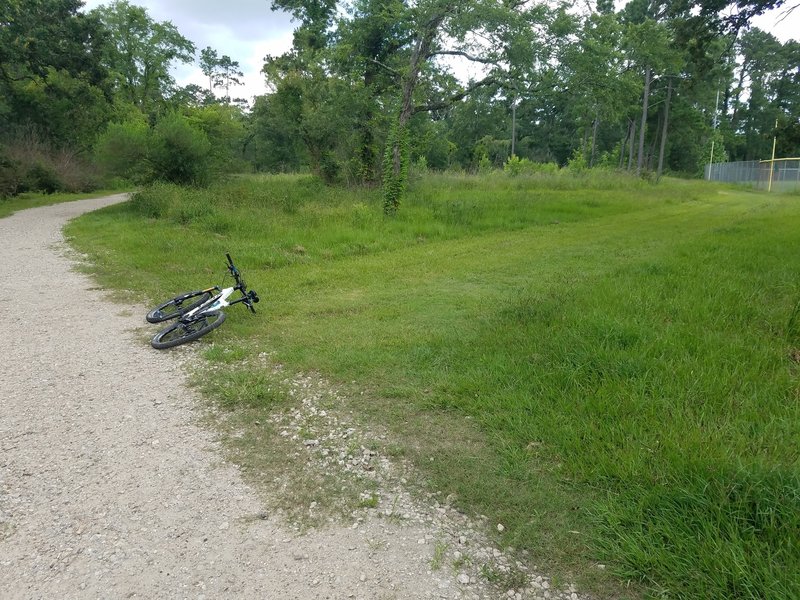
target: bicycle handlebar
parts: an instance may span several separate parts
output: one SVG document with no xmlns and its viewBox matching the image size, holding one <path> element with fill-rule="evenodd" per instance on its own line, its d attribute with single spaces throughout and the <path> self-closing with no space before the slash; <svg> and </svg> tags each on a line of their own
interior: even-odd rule
<svg viewBox="0 0 800 600">
<path fill-rule="evenodd" d="M 233 303 L 242 302 L 254 313 L 256 312 L 253 304 L 259 302 L 259 297 L 255 292 L 251 290 L 248 293 L 245 282 L 241 278 L 239 270 L 235 267 L 230 253 L 226 253 L 226 257 L 228 262 L 228 269 L 235 279 L 238 287 L 243 297 Z"/>
<path fill-rule="evenodd" d="M 241 279 L 239 270 L 235 266 L 232 259 L 230 254 L 226 252 L 226 256 L 228 263 L 228 269 L 235 279 L 238 287 L 244 289 L 245 283 Z"/>
</svg>

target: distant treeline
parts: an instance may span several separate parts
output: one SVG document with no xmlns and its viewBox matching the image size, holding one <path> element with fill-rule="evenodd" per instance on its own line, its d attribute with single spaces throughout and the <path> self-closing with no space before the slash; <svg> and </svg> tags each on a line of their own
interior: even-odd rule
<svg viewBox="0 0 800 600">
<path fill-rule="evenodd" d="M 155 22 L 144 8 L 119 0 L 84 14 L 81 0 L 7 0 L 0 8 L 0 197 L 28 190 L 88 190 L 112 178 L 138 183 L 161 180 L 200 185 L 228 171 L 312 171 L 330 183 L 384 183 L 386 211 L 397 209 L 410 165 L 433 169 L 481 170 L 504 166 L 513 156 L 535 162 L 698 176 L 714 148 L 715 161 L 767 158 L 776 135 L 779 156 L 800 155 L 800 45 L 748 26 L 751 17 L 782 3 L 774 0 L 737 1 L 732 12 L 724 0 L 673 2 L 633 0 L 618 12 L 610 0 L 583 9 L 541 2 L 355 0 L 347 12 L 333 0 L 273 0 L 273 8 L 291 12 L 297 24 L 292 50 L 278 57 L 266 56 L 263 72 L 271 92 L 250 103 L 230 97 L 243 77 L 237 61 L 209 47 L 200 51 L 170 23 Z M 170 69 L 178 62 L 192 63 L 197 55 L 209 86 L 177 86 Z M 475 75 L 465 81 L 466 64 Z"/>
</svg>

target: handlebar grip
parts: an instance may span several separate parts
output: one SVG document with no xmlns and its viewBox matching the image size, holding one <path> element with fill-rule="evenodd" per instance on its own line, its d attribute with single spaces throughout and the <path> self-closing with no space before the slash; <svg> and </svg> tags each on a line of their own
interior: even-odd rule
<svg viewBox="0 0 800 600">
<path fill-rule="evenodd" d="M 228 263 L 231 267 L 233 266 L 233 262 L 230 254 L 226 252 L 226 256 Z"/>
</svg>

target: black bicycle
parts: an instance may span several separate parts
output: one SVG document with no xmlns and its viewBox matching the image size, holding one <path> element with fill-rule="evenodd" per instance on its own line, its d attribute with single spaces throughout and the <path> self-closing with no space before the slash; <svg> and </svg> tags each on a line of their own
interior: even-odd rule
<svg viewBox="0 0 800 600">
<path fill-rule="evenodd" d="M 229 253 L 226 253 L 228 273 L 235 279 L 235 285 L 227 288 L 216 286 L 179 295 L 161 304 L 149 312 L 145 318 L 151 323 L 158 323 L 177 318 L 177 321 L 156 334 L 150 342 L 155 349 L 165 349 L 196 340 L 221 325 L 225 320 L 226 315 L 221 309 L 243 302 L 251 312 L 255 313 L 254 304 L 260 302 L 256 291 L 248 290 L 239 270 L 235 266 Z M 229 302 L 228 298 L 238 290 L 242 296 Z"/>
</svg>

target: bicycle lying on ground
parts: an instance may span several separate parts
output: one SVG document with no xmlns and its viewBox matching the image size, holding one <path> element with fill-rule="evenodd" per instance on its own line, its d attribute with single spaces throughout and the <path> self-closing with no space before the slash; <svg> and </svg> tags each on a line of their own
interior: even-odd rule
<svg viewBox="0 0 800 600">
<path fill-rule="evenodd" d="M 218 286 L 185 293 L 168 300 L 149 312 L 145 318 L 151 323 L 158 323 L 177 318 L 177 321 L 155 335 L 150 344 L 157 349 L 165 349 L 196 340 L 221 325 L 225 320 L 226 316 L 222 309 L 242 302 L 255 314 L 254 304 L 260 301 L 256 292 L 252 290 L 248 291 L 240 272 L 235 266 L 229 253 L 226 253 L 228 271 L 235 280 L 235 286 L 222 289 Z M 241 292 L 241 297 L 230 302 L 227 299 L 237 291 Z"/>
</svg>

